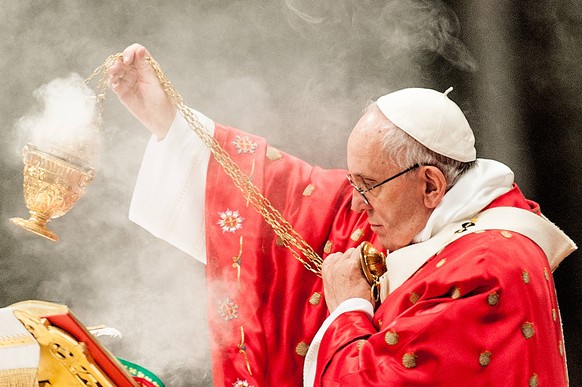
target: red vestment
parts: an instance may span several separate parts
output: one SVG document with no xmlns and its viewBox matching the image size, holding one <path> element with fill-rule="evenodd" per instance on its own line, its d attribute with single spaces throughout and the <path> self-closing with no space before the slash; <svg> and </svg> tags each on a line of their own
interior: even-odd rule
<svg viewBox="0 0 582 387">
<path fill-rule="evenodd" d="M 339 316 L 328 329 L 319 348 L 316 385 L 345 386 L 394 385 L 524 385 L 528 383 L 557 386 L 566 384 L 565 355 L 559 315 L 551 273 L 546 257 L 539 247 L 526 237 L 500 230 L 467 235 L 450 244 L 384 300 L 371 322 L 362 312 L 348 312 Z M 302 384 L 304 357 L 311 340 L 329 313 L 324 300 L 321 279 L 305 269 L 277 239 L 271 228 L 245 199 L 215 160 L 211 159 L 208 170 L 206 200 L 207 273 L 214 384 L 218 386 L 298 386 Z M 377 241 L 368 226 L 366 215 L 350 211 L 352 191 L 345 178 L 345 171 L 336 170 L 326 171 L 271 148 L 260 137 L 216 125 L 215 137 L 273 205 L 321 256 L 356 246 L 364 240 Z M 493 202 L 490 206 L 509 206 L 531 209 L 529 204 L 515 188 Z"/>
<path fill-rule="evenodd" d="M 301 386 L 304 360 L 308 346 L 321 324 L 329 314 L 323 296 L 321 278 L 309 271 L 283 246 L 277 242 L 276 234 L 238 190 L 217 162 L 212 157 L 208 168 L 206 197 L 207 281 L 209 292 L 209 322 L 211 333 L 214 384 L 228 386 L 236 385 L 265 386 Z M 325 170 L 311 165 L 268 146 L 264 139 L 233 129 L 216 125 L 215 137 L 221 145 L 233 158 L 242 170 L 320 256 L 357 246 L 364 240 L 375 241 L 364 214 L 359 214 L 350 210 L 352 191 L 342 170 Z"/>
<path fill-rule="evenodd" d="M 443 386 L 459 385 L 482 386 L 500 385 L 507 386 L 562 386 L 568 384 L 561 324 L 551 271 L 543 251 L 529 239 L 519 234 L 501 230 L 490 230 L 477 233 L 471 233 L 455 241 L 433 257 L 401 286 L 388 296 L 377 310 L 371 322 L 365 314 L 358 312 L 344 313 L 334 320 L 324 336 L 319 351 L 315 386 L 357 386 L 418 385 Z M 507 206 L 540 211 L 536 204 L 526 200 L 515 186 L 511 191 L 492 202 L 489 207 Z"/>
</svg>

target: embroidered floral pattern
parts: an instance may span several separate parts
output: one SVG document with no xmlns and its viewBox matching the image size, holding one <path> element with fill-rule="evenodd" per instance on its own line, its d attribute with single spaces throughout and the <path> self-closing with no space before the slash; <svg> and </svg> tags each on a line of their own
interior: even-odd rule
<svg viewBox="0 0 582 387">
<path fill-rule="evenodd" d="M 219 306 L 218 307 L 218 311 L 221 316 L 227 321 L 237 318 L 238 318 L 238 310 L 239 306 L 235 303 L 233 302 L 227 297 L 226 299 L 218 302 Z"/>
<path fill-rule="evenodd" d="M 251 141 L 248 136 L 241 136 L 237 135 L 232 143 L 235 147 L 237 151 L 238 154 L 244 153 L 248 153 L 253 154 L 256 149 L 258 145 L 257 143 Z"/>
<path fill-rule="evenodd" d="M 233 211 L 228 209 L 224 212 L 218 212 L 220 218 L 217 223 L 222 229 L 223 233 L 229 232 L 233 233 L 238 230 L 242 229 L 242 224 L 244 220 L 240 215 L 238 211 Z"/>
<path fill-rule="evenodd" d="M 233 382 L 233 387 L 254 387 L 254 386 L 250 384 L 247 380 L 241 380 L 237 378 L 237 380 L 234 384 Z"/>
</svg>

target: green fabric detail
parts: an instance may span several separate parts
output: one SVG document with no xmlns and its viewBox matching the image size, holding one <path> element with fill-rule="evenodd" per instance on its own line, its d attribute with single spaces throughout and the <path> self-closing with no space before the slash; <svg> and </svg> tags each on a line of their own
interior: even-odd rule
<svg viewBox="0 0 582 387">
<path fill-rule="evenodd" d="M 150 371 L 138 365 L 123 359 L 117 358 L 120 363 L 128 370 L 131 375 L 145 379 L 150 382 L 159 387 L 165 387 L 164 383 L 154 374 Z"/>
</svg>

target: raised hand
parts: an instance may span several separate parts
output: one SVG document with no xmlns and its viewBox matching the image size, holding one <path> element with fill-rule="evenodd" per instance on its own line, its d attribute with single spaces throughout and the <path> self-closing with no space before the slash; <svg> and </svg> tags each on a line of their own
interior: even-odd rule
<svg viewBox="0 0 582 387">
<path fill-rule="evenodd" d="M 176 108 L 163 89 L 151 66 L 145 58 L 152 57 L 145 47 L 136 43 L 128 47 L 123 52 L 123 57 L 115 61 L 108 70 L 108 86 L 118 97 L 120 101 L 141 123 L 160 139 L 166 136 L 176 114 Z"/>
</svg>

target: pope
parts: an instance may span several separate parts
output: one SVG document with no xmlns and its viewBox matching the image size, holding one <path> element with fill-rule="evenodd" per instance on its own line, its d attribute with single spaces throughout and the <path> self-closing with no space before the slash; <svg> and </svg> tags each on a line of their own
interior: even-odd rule
<svg viewBox="0 0 582 387">
<path fill-rule="evenodd" d="M 551 271 L 576 247 L 571 240 L 541 214 L 539 206 L 522 195 L 508 167 L 494 160 L 477 159 L 472 130 L 460 108 L 449 98 L 450 89 L 445 92 L 412 87 L 387 94 L 369 106 L 353 130 L 347 144 L 348 171 L 320 169 L 272 147 L 262 138 L 219 124 L 199 112 L 191 111 L 201 125 L 209 132 L 270 203 L 323 259 L 321 278 L 298 261 L 285 242 L 239 192 L 222 166 L 203 144 L 163 90 L 147 58 L 152 56 L 143 46 L 134 43 L 109 69 L 109 85 L 129 111 L 153 134 L 142 163 L 130 210 L 130 218 L 157 236 L 206 263 L 214 384 L 230 386 L 303 385 L 345 386 L 364 385 L 567 385 L 565 349 Z M 380 299 L 376 301 L 360 266 L 361 242 L 368 241 L 387 252 L 387 272 L 380 279 Z"/>
</svg>

